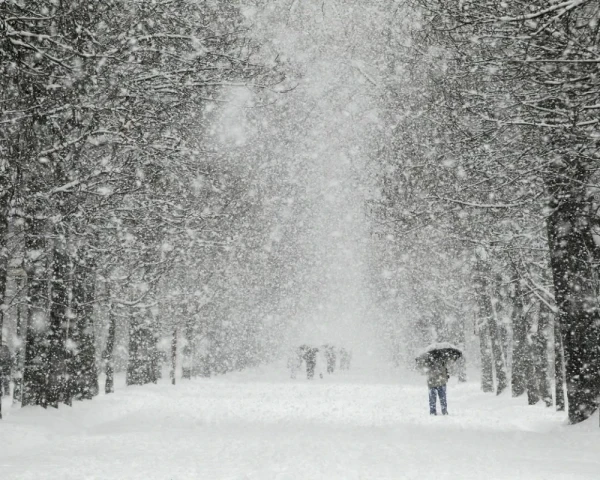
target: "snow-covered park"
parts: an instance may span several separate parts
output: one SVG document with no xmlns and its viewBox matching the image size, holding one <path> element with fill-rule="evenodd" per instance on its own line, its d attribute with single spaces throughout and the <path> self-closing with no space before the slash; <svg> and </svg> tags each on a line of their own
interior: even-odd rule
<svg viewBox="0 0 600 480">
<path fill-rule="evenodd" d="M 412 373 L 372 366 L 312 381 L 289 379 L 280 364 L 209 379 L 182 381 L 174 387 L 166 382 L 144 387 L 118 388 L 115 394 L 46 411 L 38 407 L 12 409 L 5 403 L 5 419 L 0 428 L 0 468 L 3 480 L 113 479 L 168 480 L 199 479 L 213 480 L 278 479 L 350 480 L 451 479 L 561 480 L 596 479 L 600 470 L 600 437 L 596 417 L 576 427 L 565 426 L 565 416 L 541 406 L 528 406 L 506 395 L 498 397 L 481 393 L 477 383 L 460 384 L 453 378 L 448 386 L 449 416 L 430 416 L 427 409 L 427 392 L 422 377 Z"/>
<path fill-rule="evenodd" d="M 502 479 L 547 480 L 600 479 L 600 0 L 0 0 L 0 394 L 0 480 L 257 480 Z"/>
</svg>

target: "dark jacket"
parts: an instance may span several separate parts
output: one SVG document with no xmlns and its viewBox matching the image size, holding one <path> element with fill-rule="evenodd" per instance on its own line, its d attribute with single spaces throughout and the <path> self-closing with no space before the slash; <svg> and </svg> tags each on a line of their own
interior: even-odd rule
<svg viewBox="0 0 600 480">
<path fill-rule="evenodd" d="M 444 363 L 430 363 L 426 369 L 427 377 L 427 383 L 429 388 L 439 387 L 445 385 L 446 385 L 448 377 L 448 371 Z"/>
</svg>

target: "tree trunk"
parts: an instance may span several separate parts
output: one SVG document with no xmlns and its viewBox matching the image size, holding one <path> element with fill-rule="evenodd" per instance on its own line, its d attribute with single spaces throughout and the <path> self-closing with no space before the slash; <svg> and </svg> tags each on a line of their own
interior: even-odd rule
<svg viewBox="0 0 600 480">
<path fill-rule="evenodd" d="M 465 356 L 463 354 L 458 361 L 458 379 L 461 384 L 467 382 L 467 364 Z M 464 315 L 463 319 L 460 332 L 460 343 L 464 350 L 465 342 L 465 326 Z"/>
<path fill-rule="evenodd" d="M 40 405 L 46 408 L 46 397 L 45 393 L 47 356 L 46 342 L 47 326 L 46 301 L 45 294 L 47 290 L 47 285 L 44 253 L 45 255 L 45 222 L 37 217 L 36 212 L 30 212 L 27 219 L 25 240 L 26 248 L 27 294 L 27 326 L 25 336 L 25 354 L 23 378 L 23 388 L 22 405 Z"/>
<path fill-rule="evenodd" d="M 527 337 L 527 321 L 523 311 L 523 306 L 522 289 L 520 283 L 517 281 L 513 296 L 512 326 L 513 334 L 512 379 L 512 396 L 517 397 L 523 395 L 527 388 L 527 357 L 529 353 L 529 347 Z"/>
<path fill-rule="evenodd" d="M 191 322 L 192 316 L 187 314 L 187 313 L 184 309 L 184 313 L 186 320 L 185 334 L 186 344 L 182 350 L 182 378 L 187 378 L 187 374 L 191 378 L 195 375 L 198 369 L 197 360 L 195 357 L 195 343 L 193 326 Z M 186 373 L 186 377 L 184 377 L 184 368 Z"/>
<path fill-rule="evenodd" d="M 0 216 L 0 306 L 4 306 L 6 290 L 8 254 L 6 246 L 6 241 L 8 230 L 8 220 L 6 214 L 8 204 L 2 206 Z M 2 368 L 0 365 L 0 419 L 2 419 L 2 395 L 4 392 L 4 383 L 11 379 L 2 378 L 9 373 L 8 372 L 4 373 Z M 3 333 L 2 335 L 4 320 L 4 308 L 0 308 L 0 349 L 3 344 Z M 3 203 L 8 201 L 6 193 L 2 198 Z"/>
<path fill-rule="evenodd" d="M 481 364 L 481 387 L 483 392 L 492 392 L 494 388 L 493 375 L 493 361 L 489 335 L 488 320 L 490 313 L 486 308 L 486 304 L 482 298 L 486 295 L 487 283 L 487 270 L 485 262 L 485 252 L 481 252 L 481 257 L 475 266 L 473 284 L 475 298 L 478 309 L 475 324 L 479 336 Z"/>
<path fill-rule="evenodd" d="M 174 328 L 173 333 L 171 344 L 171 371 L 170 375 L 171 377 L 172 385 L 176 385 L 176 378 L 177 356 L 177 338 L 178 332 L 177 328 Z"/>
<path fill-rule="evenodd" d="M 65 401 L 69 403 L 70 399 L 66 398 L 67 390 L 65 383 L 67 376 L 65 365 L 67 358 L 65 345 L 68 328 L 67 307 L 68 297 L 67 290 L 68 260 L 64 239 L 57 238 L 53 249 L 50 306 L 50 321 L 47 342 L 47 362 L 46 395 L 47 405 L 57 408 L 59 402 Z"/>
<path fill-rule="evenodd" d="M 536 369 L 536 373 L 538 384 L 538 390 L 540 397 L 548 407 L 552 406 L 553 402 L 549 378 L 549 374 L 548 369 L 549 365 L 548 352 L 548 330 L 550 323 L 550 313 L 544 303 L 540 303 L 540 307 L 537 333 L 534 339 L 534 348 Z"/>
<path fill-rule="evenodd" d="M 537 314 L 534 308 L 529 308 L 526 318 L 527 346 L 526 354 L 524 358 L 524 362 L 526 371 L 526 386 L 528 402 L 529 405 L 534 405 L 538 403 L 540 399 L 539 384 L 539 380 L 537 372 L 537 367 L 535 357 L 535 347 L 538 324 Z"/>
<path fill-rule="evenodd" d="M 72 337 L 74 346 L 77 350 L 77 354 L 74 358 L 72 376 L 73 380 L 74 396 L 79 399 L 90 399 L 97 395 L 99 390 L 93 322 L 93 312 L 95 300 L 95 277 L 93 267 L 83 258 L 79 258 L 74 268 L 73 297 L 73 305 L 74 321 Z"/>
<path fill-rule="evenodd" d="M 461 356 L 457 363 L 458 371 L 458 381 L 461 383 L 466 383 L 468 379 L 467 376 L 466 359 L 463 354 L 463 356 Z"/>
<path fill-rule="evenodd" d="M 495 277 L 492 302 L 493 314 L 493 319 L 496 324 L 498 343 L 500 349 L 504 374 L 504 378 L 505 386 L 503 390 L 508 386 L 508 355 L 510 347 L 509 341 L 510 341 L 509 327 L 503 315 L 506 307 L 506 302 L 510 302 L 506 289 L 502 275 L 498 274 Z"/>
<path fill-rule="evenodd" d="M 156 366 L 155 338 L 151 330 L 150 319 L 146 318 L 141 319 L 139 314 L 134 313 L 131 317 L 129 328 L 129 357 L 126 380 L 127 385 L 141 385 L 157 381 Z"/>
<path fill-rule="evenodd" d="M 487 334 L 487 322 L 482 321 L 478 328 L 479 332 L 481 361 L 481 387 L 483 392 L 493 392 L 494 388 L 493 377 L 493 364 L 492 355 L 489 337 Z"/>
<path fill-rule="evenodd" d="M 79 328 L 82 340 L 80 349 L 80 353 L 82 366 L 82 376 L 81 393 L 83 399 L 90 399 L 99 394 L 98 371 L 96 357 L 96 346 L 94 328 L 94 307 L 96 304 L 96 277 L 93 263 L 88 267 L 87 276 L 87 280 L 85 284 L 85 298 L 84 315 L 78 323 Z"/>
<path fill-rule="evenodd" d="M 540 398 L 540 394 L 538 386 L 538 380 L 535 363 L 531 357 L 527 364 L 527 391 L 528 405 L 535 405 L 539 402 Z"/>
<path fill-rule="evenodd" d="M 496 376 L 496 394 L 499 395 L 507 388 L 507 377 L 504 357 L 502 349 L 498 325 L 493 311 L 492 310 L 488 318 L 488 321 L 493 358 L 494 368 Z M 490 297 L 488 295 L 486 302 L 489 302 L 489 311 L 493 308 Z"/>
<path fill-rule="evenodd" d="M 530 325 L 529 355 L 527 360 L 528 374 L 527 382 L 528 402 L 531 405 L 538 403 L 540 399 L 544 401 L 547 406 L 551 406 L 553 402 L 551 392 L 548 374 L 548 352 L 547 348 L 548 340 L 547 336 L 548 332 L 549 318 L 548 312 L 541 303 Z"/>
<path fill-rule="evenodd" d="M 562 340 L 559 321 L 556 314 L 553 318 L 554 322 L 554 341 L 555 363 L 555 402 L 557 411 L 565 411 L 564 385 L 564 368 L 563 355 Z"/>
<path fill-rule="evenodd" d="M 569 422 L 574 425 L 588 418 L 597 410 L 600 391 L 600 320 L 596 306 L 596 297 L 593 280 L 594 276 L 591 254 L 586 245 L 589 241 L 588 198 L 585 192 L 589 174 L 577 159 L 564 158 L 560 166 L 556 168 L 548 184 L 548 189 L 551 196 L 550 206 L 551 212 L 547 220 L 548 237 L 556 303 L 558 307 L 563 344 L 568 404 Z"/>
<path fill-rule="evenodd" d="M 103 355 L 106 370 L 105 393 L 108 394 L 114 392 L 114 350 L 116 330 L 116 321 L 115 308 L 112 301 L 110 288 L 107 288 L 107 293 L 109 305 L 108 318 L 109 316 L 109 327 L 106 345 Z"/>
<path fill-rule="evenodd" d="M 161 370 L 161 364 L 159 352 L 157 344 L 157 338 L 156 334 L 159 330 L 159 328 L 157 320 L 153 320 L 150 327 L 147 332 L 148 336 L 148 341 L 150 364 L 151 382 L 156 384 L 162 375 Z"/>
<path fill-rule="evenodd" d="M 6 294 L 8 260 L 9 256 L 8 245 L 8 240 L 10 212 L 13 197 L 15 190 L 15 166 L 11 163 L 16 160 L 17 164 L 19 160 L 18 147 L 20 137 L 17 135 L 11 135 L 10 130 L 3 126 L 3 132 L 0 136 L 4 147 L 0 147 L 2 151 L 0 162 L 0 307 L 0 349 L 4 341 L 3 334 Z M 3 81 L 0 89 L 3 89 L 2 99 L 3 109 L 9 107 L 12 102 L 6 103 L 7 98 L 18 98 L 19 96 Z M 2 419 L 2 390 L 6 381 L 11 379 L 4 379 L 2 369 L 0 367 L 0 419 Z M 7 144 L 3 142 L 11 138 Z M 5 76 L 3 80 L 8 79 Z"/>
<path fill-rule="evenodd" d="M 15 371 L 13 375 L 14 381 L 13 400 L 18 403 L 22 403 L 23 368 L 23 330 L 21 302 L 18 300 L 16 308 L 16 331 L 17 343 L 14 356 L 14 365 Z M 22 277 L 16 277 L 16 287 L 18 293 L 22 287 Z"/>
<path fill-rule="evenodd" d="M 481 326 L 486 325 L 487 328 L 480 328 L 480 347 L 482 355 L 482 386 L 484 391 L 491 391 L 494 389 L 488 390 L 484 386 L 484 376 L 490 374 L 484 371 L 488 368 L 484 363 L 489 360 L 485 357 L 490 356 L 490 360 L 494 368 L 496 374 L 497 388 L 497 394 L 502 393 L 507 386 L 507 381 L 504 357 L 502 352 L 501 343 L 489 286 L 489 278 L 490 270 L 489 265 L 484 259 L 480 259 L 476 268 L 476 279 L 475 286 L 476 294 L 479 310 L 479 321 Z M 486 329 L 489 336 L 490 349 L 487 341 L 484 341 L 484 333 Z M 484 346 L 487 351 L 484 355 Z"/>
<path fill-rule="evenodd" d="M 128 351 L 129 355 L 126 378 L 126 385 L 142 385 L 148 382 L 144 372 L 143 343 L 144 339 L 143 328 L 136 313 L 132 313 L 129 324 L 129 342 Z"/>
</svg>

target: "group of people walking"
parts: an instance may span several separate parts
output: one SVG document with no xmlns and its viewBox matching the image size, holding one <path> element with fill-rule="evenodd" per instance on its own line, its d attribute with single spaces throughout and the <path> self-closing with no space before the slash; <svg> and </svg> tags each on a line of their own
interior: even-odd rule
<svg viewBox="0 0 600 480">
<path fill-rule="evenodd" d="M 318 346 L 304 344 L 292 350 L 288 358 L 287 364 L 291 378 L 295 379 L 305 365 L 307 379 L 313 379 L 316 372 L 321 379 L 324 373 L 333 374 L 338 367 L 342 370 L 349 370 L 352 358 L 352 352 L 343 347 L 337 347 L 331 344 L 326 344 Z M 442 344 L 429 347 L 416 358 L 417 365 L 426 376 L 429 393 L 429 410 L 431 415 L 437 415 L 437 400 L 439 400 L 442 415 L 448 415 L 446 387 L 449 376 L 448 363 L 462 356 L 462 352 L 453 346 Z M 0 345 L 0 396 L 10 394 L 9 384 L 11 375 L 12 358 L 8 345 Z"/>
<path fill-rule="evenodd" d="M 349 370 L 352 356 L 352 352 L 342 347 L 338 348 L 330 344 L 326 344 L 319 346 L 314 346 L 303 344 L 293 350 L 288 357 L 288 366 L 291 378 L 295 379 L 305 364 L 307 380 L 314 378 L 316 371 L 319 370 L 319 375 L 322 379 L 324 371 L 328 374 L 333 374 L 339 364 L 339 370 Z"/>
<path fill-rule="evenodd" d="M 429 411 L 431 415 L 437 415 L 437 404 L 439 399 L 442 415 L 448 415 L 447 394 L 446 390 L 449 377 L 449 365 L 461 357 L 462 353 L 457 347 L 446 343 L 438 343 L 428 347 L 416 357 L 417 367 L 426 375 L 429 397 Z M 288 357 L 287 364 L 291 378 L 295 379 L 302 370 L 303 365 L 305 366 L 307 379 L 312 380 L 316 375 L 321 378 L 325 374 L 333 374 L 338 367 L 342 370 L 349 370 L 352 357 L 352 352 L 342 347 L 337 347 L 331 344 L 326 344 L 318 346 L 304 344 L 292 349 Z"/>
</svg>

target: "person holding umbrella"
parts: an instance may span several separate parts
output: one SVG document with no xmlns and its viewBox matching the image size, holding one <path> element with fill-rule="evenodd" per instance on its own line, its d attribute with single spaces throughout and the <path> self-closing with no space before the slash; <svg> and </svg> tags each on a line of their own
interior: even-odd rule
<svg viewBox="0 0 600 480">
<path fill-rule="evenodd" d="M 447 402 L 446 387 L 449 377 L 447 363 L 452 360 L 457 360 L 463 353 L 455 346 L 445 342 L 443 343 L 437 343 L 429 346 L 416 358 L 417 364 L 425 373 L 427 377 L 427 383 L 429 391 L 429 403 L 430 415 L 437 415 L 437 398 L 439 397 L 442 415 L 448 415 Z"/>
</svg>

